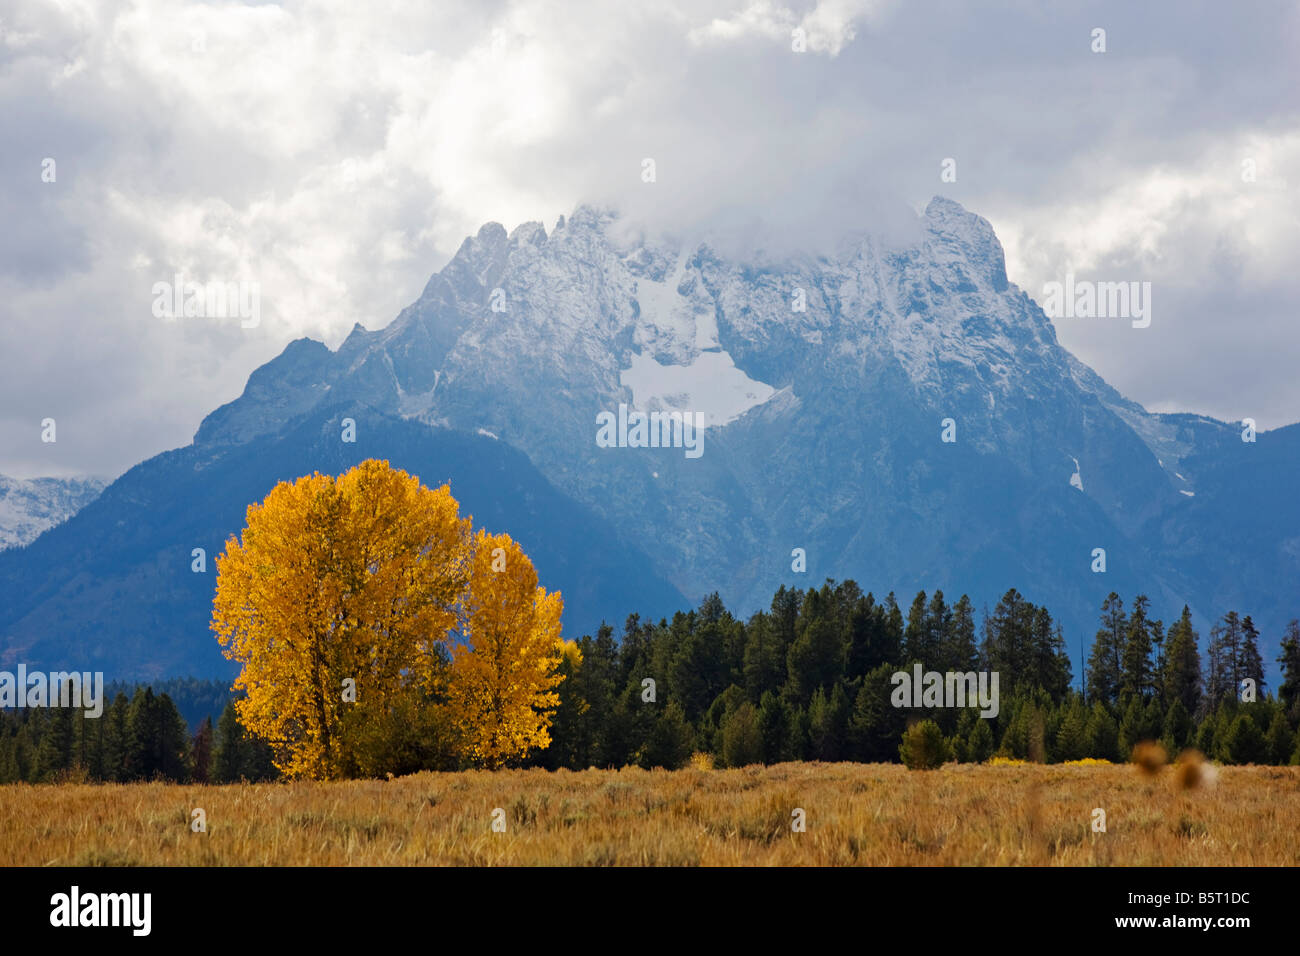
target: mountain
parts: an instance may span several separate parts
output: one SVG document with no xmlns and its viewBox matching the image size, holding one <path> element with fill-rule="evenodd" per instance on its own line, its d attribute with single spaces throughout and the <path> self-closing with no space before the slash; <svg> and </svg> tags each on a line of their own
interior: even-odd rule
<svg viewBox="0 0 1300 956">
<path fill-rule="evenodd" d="M 277 482 L 318 471 L 337 475 L 368 457 L 384 458 L 434 487 L 446 482 L 475 527 L 511 533 L 533 560 L 543 586 L 563 592 L 565 633 L 592 632 L 604 618 L 620 624 L 632 606 L 659 614 L 671 613 L 686 601 L 657 575 L 643 553 L 623 545 L 604 520 L 554 489 L 520 453 L 491 438 L 391 418 L 342 403 L 289 422 L 276 434 L 229 446 L 193 445 L 160 455 L 133 468 L 110 486 L 99 500 L 24 550 L 0 554 L 0 666 L 26 662 L 31 669 L 103 670 L 108 680 L 154 680 L 179 675 L 231 678 L 236 672 L 208 628 L 215 578 L 214 559 L 228 538 L 242 530 L 247 504 L 262 500 Z M 341 441 L 343 418 L 361 420 L 354 444 Z M 204 548 L 206 568 L 201 574 L 192 570 L 194 548 Z"/>
<path fill-rule="evenodd" d="M 583 207 L 549 233 L 539 224 L 482 227 L 391 326 L 373 333 L 358 326 L 335 353 L 313 343 L 296 343 L 253 376 L 243 396 L 208 416 L 196 442 L 235 443 L 275 431 L 286 418 L 340 396 L 413 420 L 490 431 L 526 453 L 548 479 L 607 518 L 691 599 L 717 588 L 731 605 L 756 609 L 791 573 L 791 549 L 808 552 L 807 582 L 848 575 L 877 590 L 945 589 L 992 602 L 1011 585 L 1059 611 L 1072 646 L 1094 632 L 1097 610 L 1108 591 L 1146 592 L 1167 618 L 1188 602 L 1203 626 L 1229 606 L 1253 613 L 1273 642 L 1300 601 L 1300 504 L 1284 485 L 1300 461 L 1300 426 L 1286 426 L 1242 443 L 1237 426 L 1200 416 L 1152 414 L 1125 398 L 1062 347 L 1044 310 L 1007 279 L 1001 246 L 987 221 L 945 198 L 927 206 L 914 240 L 890 244 L 868 234 L 843 240 L 834 256 L 728 259 L 705 244 L 691 246 L 633 236 L 612 213 Z M 703 412 L 709 422 L 702 457 L 689 459 L 677 449 L 598 448 L 595 417 L 620 405 Z M 1106 549 L 1106 573 L 1092 572 L 1094 548 Z M 941 421 L 955 425 L 956 442 L 941 442 Z"/>
<path fill-rule="evenodd" d="M 1122 396 L 1062 347 L 1044 310 L 1007 279 L 1001 245 L 987 221 L 945 198 L 930 202 L 910 238 L 886 240 L 866 230 L 823 255 L 725 254 L 712 246 L 639 235 L 610 211 L 582 207 L 548 233 L 540 223 L 482 226 L 390 326 L 374 332 L 357 326 L 337 350 L 302 339 L 251 375 L 243 395 L 205 418 L 191 448 L 168 454 L 196 457 L 278 455 L 292 474 L 308 470 L 293 436 L 321 426 L 338 406 L 353 408 L 361 435 L 397 427 L 451 429 L 516 449 L 560 493 L 589 510 L 587 517 L 692 602 L 716 589 L 737 613 L 763 607 L 778 584 L 817 584 L 826 576 L 854 578 L 879 594 L 894 589 L 905 604 L 918 589 L 963 593 L 990 606 L 1010 586 L 1054 610 L 1072 652 L 1095 633 L 1099 605 L 1109 592 L 1150 595 L 1153 612 L 1168 621 L 1188 603 L 1202 629 L 1229 607 L 1254 615 L 1271 649 L 1300 602 L 1300 503 L 1286 482 L 1300 464 L 1300 425 L 1276 429 L 1243 443 L 1237 426 L 1201 416 L 1152 414 Z M 698 458 L 681 447 L 601 447 L 597 416 L 620 414 L 620 404 L 633 411 L 699 413 L 706 425 Z M 227 528 L 266 484 L 236 484 L 193 488 L 190 506 L 221 513 Z M 51 649 L 70 638 L 50 607 L 25 616 L 26 634 L 44 633 Z M 114 487 L 104 494 L 103 522 L 125 520 Z M 0 615 L 0 647 L 23 647 L 14 625 Z M 648 599 L 633 594 L 614 620 L 633 610 L 657 616 Z M 791 570 L 796 547 L 807 552 L 806 574 Z M 1093 572 L 1095 548 L 1105 549 L 1105 573 Z"/>
<path fill-rule="evenodd" d="M 37 538 L 43 532 L 65 521 L 96 498 L 109 483 L 106 479 L 96 477 L 15 479 L 0 475 L 0 550 L 26 545 Z"/>
</svg>

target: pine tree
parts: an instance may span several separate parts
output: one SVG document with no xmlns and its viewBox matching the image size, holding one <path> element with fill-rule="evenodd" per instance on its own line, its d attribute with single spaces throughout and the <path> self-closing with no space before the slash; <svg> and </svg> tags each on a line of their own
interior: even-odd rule
<svg viewBox="0 0 1300 956">
<path fill-rule="evenodd" d="M 791 719 L 791 733 L 790 737 L 791 759 L 797 761 L 806 761 L 811 759 L 810 748 L 810 721 L 807 709 L 798 705 L 794 705 L 790 707 Z"/>
<path fill-rule="evenodd" d="M 127 755 L 128 779 L 153 779 L 160 777 L 175 781 L 184 780 L 186 775 L 187 749 L 187 733 L 183 719 L 167 694 L 155 697 L 150 687 L 136 693 L 130 704 L 127 720 Z"/>
<path fill-rule="evenodd" d="M 624 633 L 619 645 L 618 661 L 619 672 L 615 680 L 615 687 L 620 688 L 625 687 L 634 673 L 643 673 L 649 665 L 648 635 L 652 630 L 650 625 L 642 625 L 638 614 L 632 613 L 625 620 Z"/>
<path fill-rule="evenodd" d="M 891 706 L 890 697 L 892 688 L 891 677 L 895 665 L 886 663 L 879 666 L 865 676 L 856 696 L 849 726 L 849 752 L 855 759 L 865 762 L 879 762 L 892 761 L 897 753 L 897 742 L 906 724 L 905 712 Z"/>
<path fill-rule="evenodd" d="M 771 606 L 771 619 L 776 636 L 783 653 L 793 642 L 796 636 L 796 628 L 799 618 L 800 607 L 803 601 L 802 592 L 796 588 L 792 589 L 782 585 L 775 594 Z"/>
<path fill-rule="evenodd" d="M 809 724 L 809 743 L 812 759 L 827 762 L 842 760 L 851 712 L 851 707 L 842 685 L 837 683 L 831 693 L 827 694 L 823 688 L 819 688 L 814 694 L 808 710 Z"/>
<path fill-rule="evenodd" d="M 947 630 L 945 644 L 942 655 L 944 662 L 942 670 L 965 673 L 977 670 L 979 657 L 976 636 L 976 629 L 971 601 L 968 596 L 963 595 L 953 607 L 950 624 Z"/>
<path fill-rule="evenodd" d="M 1196 731 L 1195 740 L 1195 748 L 1208 758 L 1212 758 L 1216 750 L 1217 741 L 1215 739 L 1217 721 L 1215 713 L 1209 713 L 1202 720 Z"/>
<path fill-rule="evenodd" d="M 1066 698 L 1059 704 L 1048 699 L 1042 702 L 1043 733 L 1042 737 L 1043 745 L 1042 762 L 1058 762 L 1062 759 L 1058 747 L 1058 738 L 1065 721 L 1070 700 L 1074 695 L 1067 691 Z M 1085 719 L 1083 726 L 1087 727 Z M 1042 694 L 1041 689 L 1037 693 Z"/>
<path fill-rule="evenodd" d="M 1022 690 L 1015 695 L 1011 701 L 1009 718 L 1006 723 L 998 753 L 1016 759 L 1026 759 L 1036 762 L 1045 762 L 1047 758 L 1046 743 L 1046 721 L 1042 705 L 1048 703 L 1044 700 L 1035 700 L 1038 695 Z"/>
<path fill-rule="evenodd" d="M 926 609 L 926 629 L 929 642 L 927 650 L 933 669 L 941 671 L 951 670 L 945 651 L 950 641 L 950 636 L 954 621 L 953 611 L 947 604 L 942 591 L 936 588 Z"/>
<path fill-rule="evenodd" d="M 53 781 L 64 771 L 70 767 L 73 739 L 73 719 L 71 709 L 59 707 L 50 709 L 43 714 L 43 726 L 37 751 L 36 766 L 36 778 L 45 782 Z"/>
<path fill-rule="evenodd" d="M 1089 716 L 1087 733 L 1090 744 L 1091 755 L 1097 758 L 1113 761 L 1121 760 L 1118 725 L 1105 704 L 1098 700 L 1093 705 Z"/>
<path fill-rule="evenodd" d="M 1171 754 L 1176 754 L 1186 748 L 1192 743 L 1194 728 L 1190 714 L 1180 698 L 1175 697 L 1165 717 L 1162 740 L 1165 742 L 1166 748 Z"/>
<path fill-rule="evenodd" d="M 1034 608 L 1032 619 L 1030 655 L 1030 687 L 1044 689 L 1052 701 L 1058 703 L 1063 700 L 1069 691 L 1071 679 L 1071 666 L 1060 627 L 1054 624 L 1046 607 Z"/>
<path fill-rule="evenodd" d="M 759 612 L 752 617 L 747 628 L 742 668 L 746 692 L 752 701 L 759 701 L 766 692 L 779 689 L 786 682 L 786 650 L 781 644 L 771 618 L 766 614 Z"/>
<path fill-rule="evenodd" d="M 1032 605 L 1028 605 L 1018 591 L 1012 588 L 1005 593 L 996 606 L 991 617 L 986 619 L 983 655 L 987 662 L 987 669 L 1000 673 L 1000 683 L 1004 693 L 1033 683 L 1030 648 L 1032 621 Z"/>
<path fill-rule="evenodd" d="M 103 780 L 111 782 L 121 782 L 128 779 L 128 759 L 127 750 L 129 701 L 125 694 L 118 692 L 102 717 L 104 725 L 103 756 Z"/>
<path fill-rule="evenodd" d="M 76 752 L 76 762 L 83 768 L 90 779 L 98 782 L 105 780 L 105 768 L 104 753 L 106 714 L 102 712 L 99 718 L 87 718 L 83 710 L 74 710 L 74 748 Z"/>
<path fill-rule="evenodd" d="M 1134 697 L 1145 699 L 1152 694 L 1154 689 L 1152 628 L 1148 617 L 1149 599 L 1144 595 L 1139 595 L 1134 599 L 1123 644 L 1122 665 L 1119 693 L 1120 707 L 1126 707 L 1129 700 Z"/>
<path fill-rule="evenodd" d="M 1266 736 L 1267 758 L 1272 765 L 1284 766 L 1288 763 L 1294 743 L 1294 736 L 1281 708 L 1275 710 Z"/>
<path fill-rule="evenodd" d="M 1089 756 L 1090 744 L 1088 733 L 1088 713 L 1081 696 L 1076 696 L 1070 701 L 1055 737 L 1055 749 L 1057 758 L 1062 761 L 1079 760 Z"/>
<path fill-rule="evenodd" d="M 807 705 L 816 689 L 829 687 L 844 673 L 845 649 L 838 633 L 829 621 L 818 615 L 810 620 L 790 647 L 787 656 L 788 679 L 785 692 L 788 700 L 801 706 Z"/>
<path fill-rule="evenodd" d="M 927 593 L 923 590 L 916 595 L 908 613 L 904 641 L 906 661 L 921 662 L 926 669 L 942 669 L 940 649 L 949 625 L 950 613 L 947 608 L 941 591 L 936 591 L 933 599 L 927 604 Z"/>
<path fill-rule="evenodd" d="M 746 698 L 726 716 L 722 725 L 722 740 L 721 755 L 726 766 L 739 767 L 757 763 L 762 760 L 762 742 L 757 713 L 751 703 Z"/>
<path fill-rule="evenodd" d="M 1201 666 L 1196 634 L 1192 626 L 1189 608 L 1185 604 L 1180 618 L 1170 629 L 1164 671 L 1165 695 L 1167 699 L 1180 701 L 1187 715 L 1197 714 L 1201 700 Z"/>
<path fill-rule="evenodd" d="M 581 642 L 560 640 L 565 652 L 560 657 L 557 672 L 563 679 L 556 689 L 559 704 L 553 709 L 549 730 L 550 746 L 534 750 L 524 764 L 554 770 L 564 767 L 571 769 L 585 769 L 589 764 L 580 762 L 576 749 L 580 735 L 579 725 L 590 705 L 583 697 L 576 679 L 587 664 L 582 655 Z M 590 643 L 590 636 L 584 636 L 583 641 Z"/>
<path fill-rule="evenodd" d="M 761 747 L 761 759 L 766 764 L 773 764 L 790 760 L 791 748 L 792 716 L 789 707 L 777 693 L 770 690 L 763 693 L 758 713 L 758 724 Z"/>
<path fill-rule="evenodd" d="M 1281 666 L 1283 681 L 1278 690 L 1278 696 L 1292 725 L 1300 724 L 1300 620 L 1292 619 L 1289 623 L 1281 643 L 1281 653 L 1278 660 Z"/>
<path fill-rule="evenodd" d="M 1241 645 L 1241 623 L 1235 611 L 1229 611 L 1211 630 L 1209 645 L 1209 673 L 1206 687 L 1210 708 L 1216 708 L 1227 700 L 1236 700 L 1240 691 L 1242 672 L 1240 651 Z"/>
<path fill-rule="evenodd" d="M 968 744 L 975 724 L 979 719 L 975 710 L 971 708 L 963 708 L 957 721 L 956 727 L 954 732 L 948 741 L 954 760 L 959 763 L 967 763 L 971 761 Z"/>
<path fill-rule="evenodd" d="M 188 746 L 189 740 L 188 731 L 183 718 L 168 694 L 164 693 L 157 698 L 158 718 L 158 733 L 157 752 L 159 760 L 159 770 L 163 776 L 169 780 L 180 782 L 187 779 L 189 758 Z"/>
<path fill-rule="evenodd" d="M 680 703 L 673 699 L 666 704 L 638 755 L 638 764 L 646 769 L 661 767 L 671 770 L 679 769 L 690 758 L 694 744 L 694 735 Z"/>
<path fill-rule="evenodd" d="M 883 661 L 890 664 L 901 663 L 904 657 L 903 650 L 904 620 L 901 610 L 892 591 L 886 597 L 883 607 L 883 628 L 882 655 Z"/>
<path fill-rule="evenodd" d="M 212 763 L 210 769 L 210 776 L 213 783 L 233 783 L 240 780 L 243 767 L 241 748 L 243 729 L 239 724 L 233 700 L 231 700 L 224 709 L 219 719 L 214 737 L 214 749 Z"/>
<path fill-rule="evenodd" d="M 1129 755 L 1138 743 L 1160 739 L 1164 715 L 1160 713 L 1157 702 L 1153 700 L 1144 700 L 1141 696 L 1133 695 L 1128 697 L 1128 702 L 1119 725 L 1119 743 L 1121 755 Z"/>
<path fill-rule="evenodd" d="M 1246 615 L 1240 624 L 1242 637 L 1240 654 L 1241 666 L 1239 680 L 1253 679 L 1256 693 L 1259 697 L 1263 696 L 1265 685 L 1263 662 L 1258 646 L 1259 635 L 1250 615 Z"/>
<path fill-rule="evenodd" d="M 37 756 L 39 740 L 35 733 L 31 712 L 27 713 L 26 718 L 21 722 L 14 737 L 14 761 L 19 781 L 36 782 L 38 769 Z"/>
<path fill-rule="evenodd" d="M 662 712 L 663 704 L 648 702 L 644 699 L 644 689 L 641 682 L 649 675 L 652 666 L 649 662 L 651 658 L 648 654 L 643 657 L 645 670 L 633 671 L 613 707 L 608 724 L 603 730 L 602 757 L 612 766 L 622 766 L 638 762 L 638 756 L 649 739 Z M 666 628 L 655 628 L 654 632 L 659 635 L 667 634 Z"/>
<path fill-rule="evenodd" d="M 1228 745 L 1229 734 L 1238 714 L 1238 705 L 1234 698 L 1222 704 L 1216 713 L 1214 733 L 1215 747 L 1213 757 L 1230 763 Z"/>
<path fill-rule="evenodd" d="M 1117 704 L 1123 673 L 1124 640 L 1128 629 L 1128 623 L 1121 598 L 1112 591 L 1103 603 L 1101 617 L 1101 626 L 1096 635 L 1088 668 L 1088 692 L 1090 701 Z"/>
<path fill-rule="evenodd" d="M 688 723 L 698 721 L 724 686 L 725 669 L 720 647 L 704 640 L 698 632 L 697 616 L 693 613 L 675 615 L 669 637 L 668 660 L 666 666 L 659 666 L 662 659 L 656 654 L 656 672 L 667 676 L 675 698 L 681 705 Z"/>
<path fill-rule="evenodd" d="M 1254 720 L 1242 713 L 1232 723 L 1221 748 L 1221 753 L 1226 761 L 1233 764 L 1255 764 L 1267 759 L 1268 749 L 1267 742 Z"/>
<path fill-rule="evenodd" d="M 883 664 L 900 664 L 903 658 L 901 639 L 902 620 L 892 596 L 883 603 L 876 603 L 873 595 L 869 593 L 858 601 L 850 617 L 848 661 L 848 676 L 855 681 Z"/>
<path fill-rule="evenodd" d="M 614 641 L 612 628 L 602 623 L 595 638 L 586 635 L 579 643 L 581 662 L 573 679 L 572 694 L 585 705 L 576 716 L 573 728 L 574 739 L 569 748 L 572 769 L 584 769 L 593 765 L 605 767 L 617 765 L 618 756 L 610 753 L 606 739 L 607 730 L 615 703 L 615 692 L 619 678 L 619 647 Z"/>
<path fill-rule="evenodd" d="M 722 735 L 728 717 L 747 699 L 743 690 L 736 685 L 732 685 L 714 699 L 712 704 L 701 718 L 694 724 L 695 734 L 694 749 L 702 752 L 721 755 L 723 742 Z"/>
<path fill-rule="evenodd" d="M 994 742 L 989 719 L 979 718 L 975 722 L 967 739 L 966 752 L 968 761 L 975 763 L 983 763 L 993 754 Z"/>
<path fill-rule="evenodd" d="M 726 608 L 719 594 L 716 590 L 702 601 L 698 618 L 701 632 L 706 639 L 713 640 L 721 647 L 723 663 L 726 671 L 725 680 L 728 685 L 740 682 L 745 640 L 744 628 Z"/>
<path fill-rule="evenodd" d="M 18 783 L 22 780 L 18 770 L 15 749 L 15 740 L 10 719 L 4 711 L 0 709 L 0 784 Z"/>
<path fill-rule="evenodd" d="M 1159 703 L 1163 711 L 1168 705 L 1168 701 L 1165 696 L 1165 677 L 1166 661 L 1165 644 L 1166 634 L 1162 619 L 1149 620 L 1149 630 L 1152 647 L 1153 668 L 1152 673 L 1152 694 Z"/>
</svg>

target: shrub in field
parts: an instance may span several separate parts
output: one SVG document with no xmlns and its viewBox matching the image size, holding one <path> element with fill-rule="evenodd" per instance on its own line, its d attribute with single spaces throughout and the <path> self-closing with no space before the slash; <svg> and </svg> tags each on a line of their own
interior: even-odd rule
<svg viewBox="0 0 1300 956">
<path fill-rule="evenodd" d="M 1213 766 L 1206 761 L 1203 754 L 1196 750 L 1188 748 L 1181 752 L 1175 764 L 1175 781 L 1178 788 L 1182 790 L 1189 790 L 1212 784 L 1216 773 Z"/>
<path fill-rule="evenodd" d="M 695 752 L 690 757 L 689 764 L 692 769 L 703 771 L 712 771 L 715 767 L 715 762 L 712 754 L 701 752 Z"/>
<path fill-rule="evenodd" d="M 1167 753 L 1162 745 L 1152 740 L 1145 740 L 1134 744 L 1131 753 L 1131 760 L 1143 772 L 1149 775 L 1157 774 L 1167 762 Z"/>
<path fill-rule="evenodd" d="M 924 720 L 910 726 L 903 734 L 899 750 L 900 756 L 907 767 L 914 770 L 935 769 L 951 758 L 950 749 L 938 725 L 933 720 Z"/>
</svg>

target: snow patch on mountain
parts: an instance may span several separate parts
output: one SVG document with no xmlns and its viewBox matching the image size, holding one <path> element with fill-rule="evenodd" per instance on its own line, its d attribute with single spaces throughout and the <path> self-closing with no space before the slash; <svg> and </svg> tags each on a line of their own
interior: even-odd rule
<svg viewBox="0 0 1300 956">
<path fill-rule="evenodd" d="M 749 410 L 768 401 L 777 392 L 772 386 L 751 378 L 736 366 L 730 354 L 724 351 L 701 352 L 690 365 L 663 365 L 645 352 L 633 355 L 631 367 L 620 372 L 620 383 L 632 390 L 634 407 L 643 411 L 668 410 L 703 413 L 706 426 L 721 426 L 735 420 Z"/>
<path fill-rule="evenodd" d="M 1083 492 L 1083 484 L 1081 478 L 1079 462 L 1077 458 L 1071 457 L 1074 463 L 1075 469 L 1069 480 L 1069 485 Z"/>
<path fill-rule="evenodd" d="M 657 280 L 650 276 L 639 277 L 636 282 L 634 297 L 638 314 L 633 340 L 637 346 L 661 357 L 671 356 L 681 365 L 698 353 L 721 348 L 714 303 L 699 284 L 691 283 L 683 294 L 683 282 L 687 273 L 687 254 L 682 250 L 676 255 L 674 269 L 665 278 Z"/>
<path fill-rule="evenodd" d="M 0 475 L 0 550 L 23 546 L 34 540 L 45 531 L 62 523 L 98 497 L 109 482 L 99 477 L 15 479 Z"/>
</svg>

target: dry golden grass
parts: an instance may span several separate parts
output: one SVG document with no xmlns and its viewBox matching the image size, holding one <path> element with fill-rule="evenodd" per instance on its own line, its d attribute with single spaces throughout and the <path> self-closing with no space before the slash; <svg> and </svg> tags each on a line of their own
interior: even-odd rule
<svg viewBox="0 0 1300 956">
<path fill-rule="evenodd" d="M 949 765 L 937 771 L 911 772 L 900 766 L 808 763 L 726 770 L 545 772 L 538 770 L 415 775 L 388 781 L 210 786 L 157 784 L 0 786 L 0 863 L 11 865 L 532 865 L 1300 865 L 1300 768 L 1224 767 L 1211 788 L 1179 789 L 1172 768 L 1144 777 L 1133 766 Z M 192 833 L 189 824 L 192 807 L 206 810 L 207 833 Z M 1093 809 L 1105 809 L 1108 833 L 1092 833 Z M 791 832 L 792 810 L 806 811 L 807 832 Z M 492 810 L 505 810 L 506 833 L 491 832 Z"/>
</svg>

